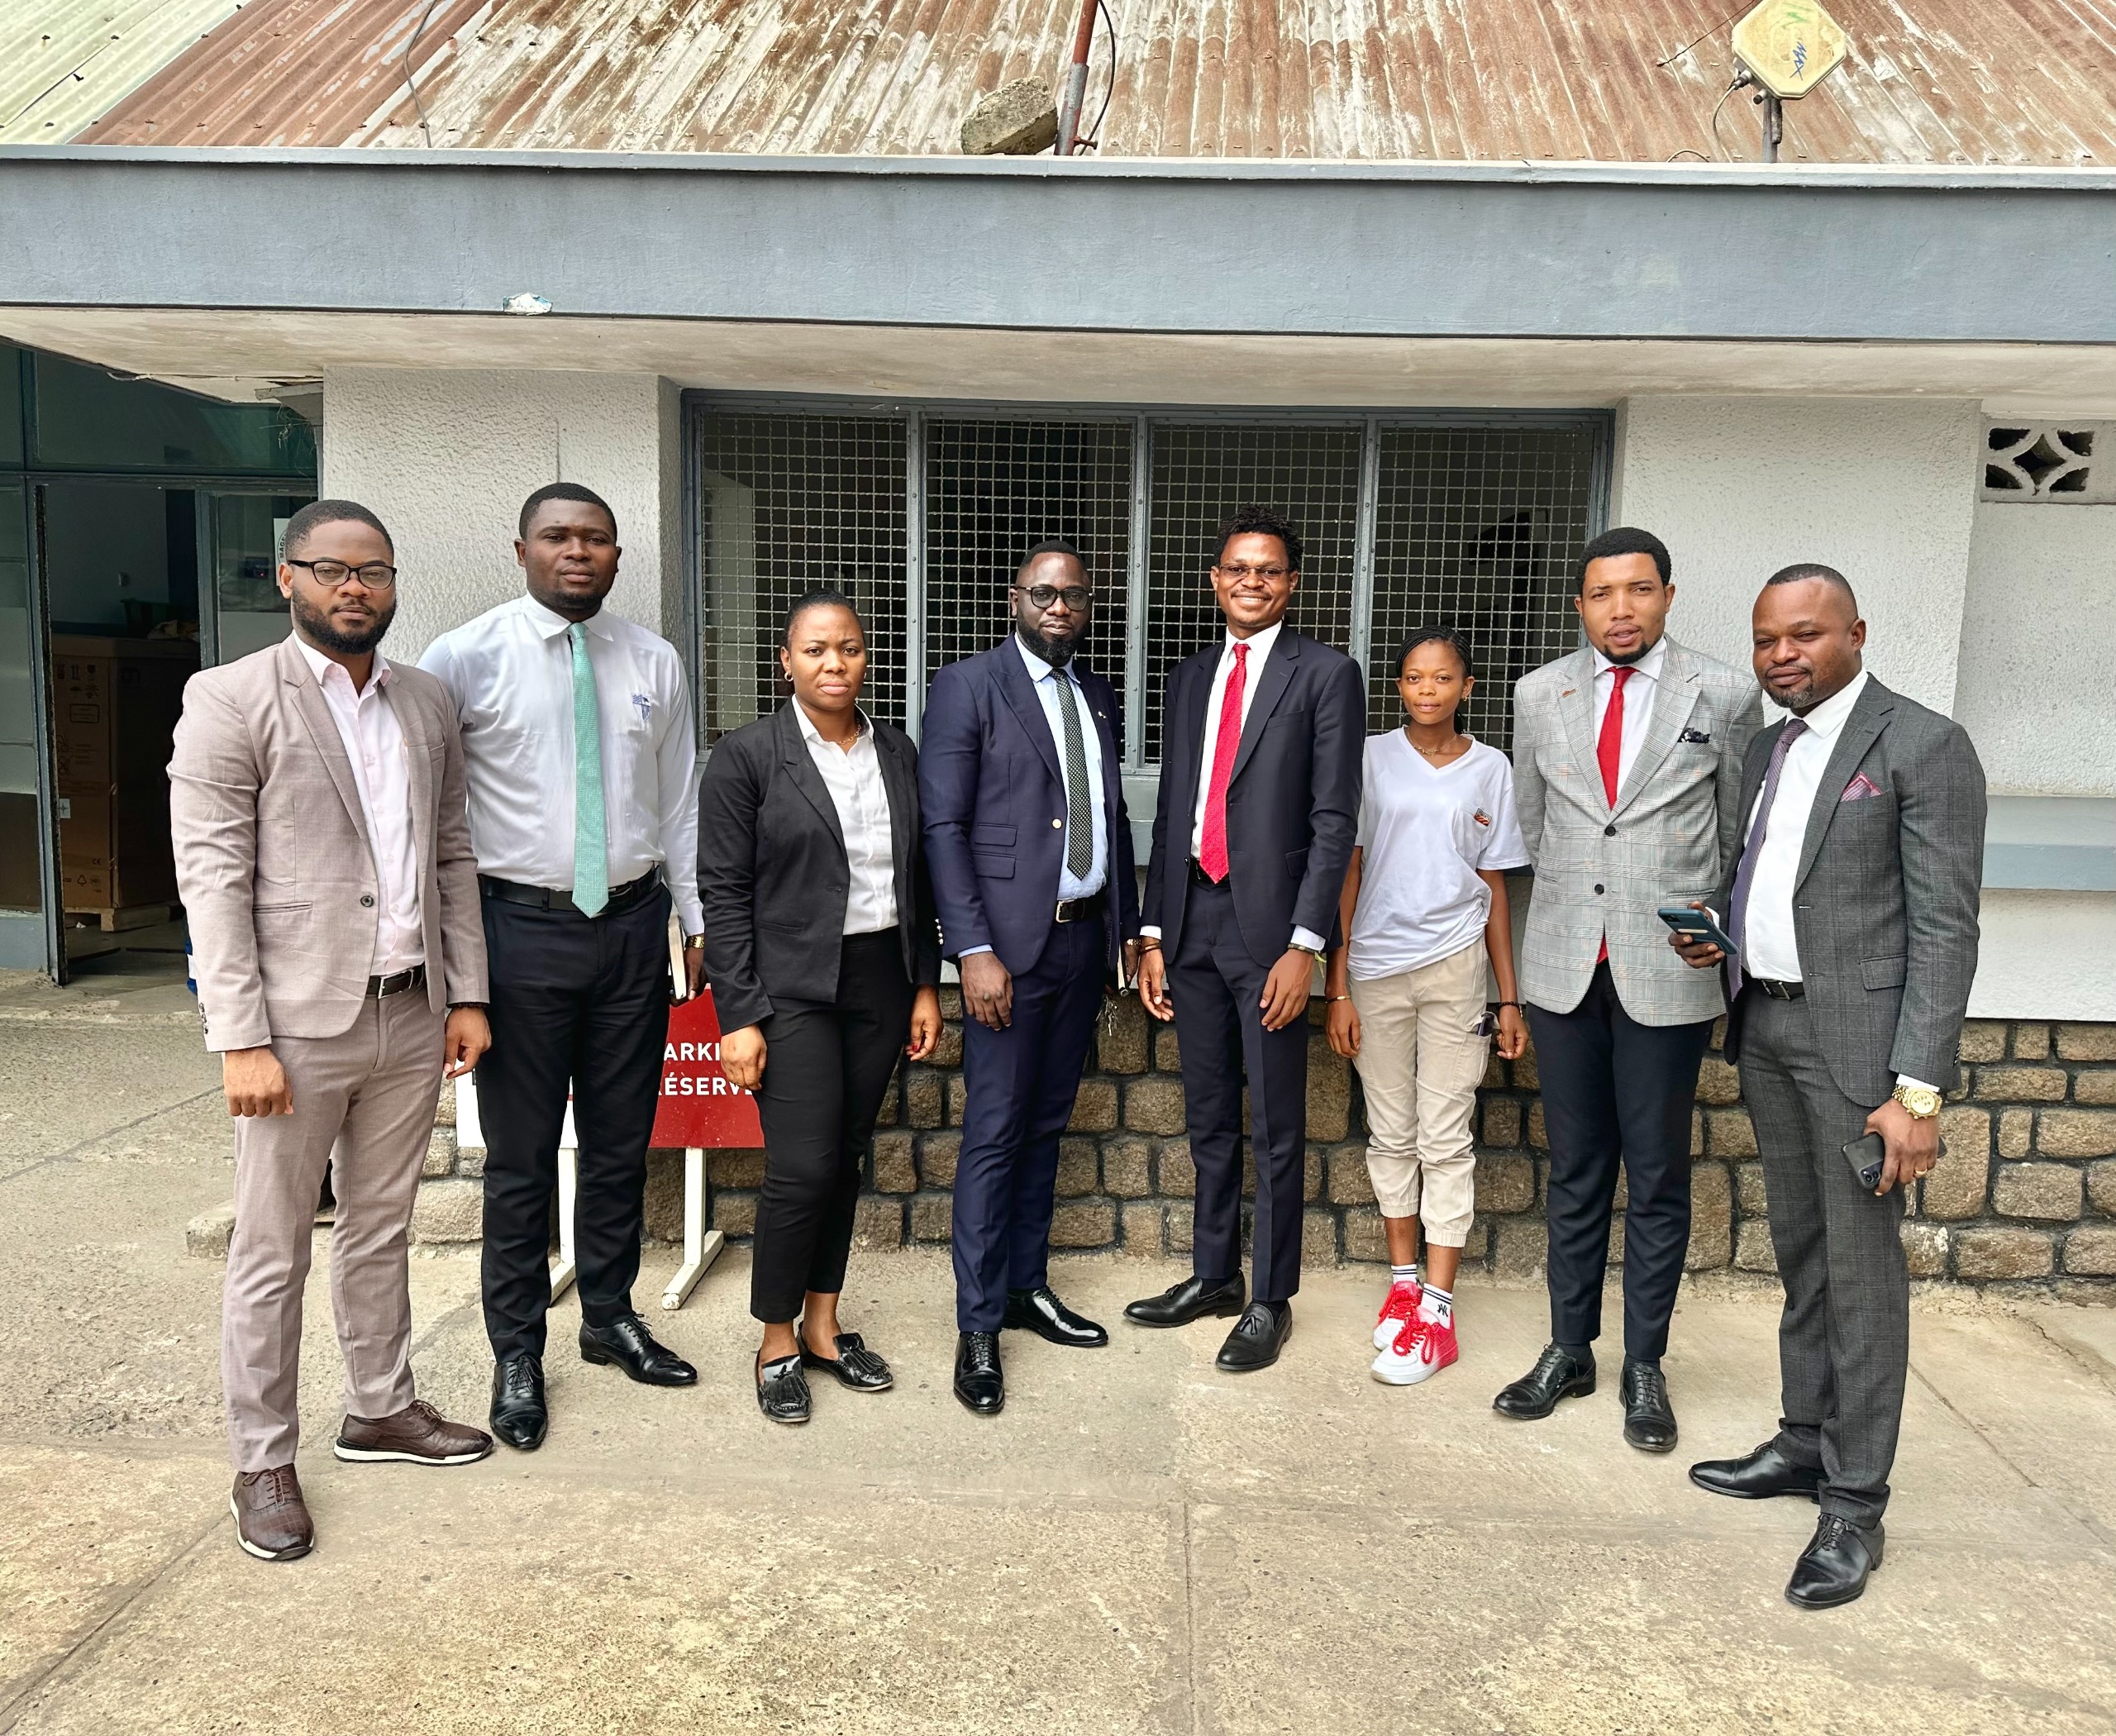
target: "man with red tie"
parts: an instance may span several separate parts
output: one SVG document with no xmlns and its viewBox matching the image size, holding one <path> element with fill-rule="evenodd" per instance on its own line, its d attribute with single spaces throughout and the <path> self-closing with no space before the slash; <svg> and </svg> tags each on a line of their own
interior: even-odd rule
<svg viewBox="0 0 2116 1736">
<path fill-rule="evenodd" d="M 1140 1325 L 1174 1327 L 1209 1315 L 1240 1317 L 1216 1359 L 1224 1372 L 1270 1366 L 1290 1333 L 1300 1254 L 1309 999 L 1316 960 L 1335 940 L 1338 901 L 1356 837 L 1365 723 L 1364 682 L 1346 656 L 1283 624 L 1300 575 L 1301 537 L 1278 513 L 1245 507 L 1222 529 L 1210 581 L 1227 627 L 1222 641 L 1193 654 L 1172 673 L 1165 709 L 1162 765 L 1141 924 L 1140 993 L 1148 1012 L 1178 1029 L 1191 1157 L 1196 1170 L 1193 1276 L 1125 1309 Z M 1250 1136 L 1256 1175 L 1253 1230 L 1254 1300 L 1246 1297 L 1241 1267 L 1244 1072 L 1250 1087 Z"/>
<path fill-rule="evenodd" d="M 1669 946 L 1658 908 L 1713 897 L 1737 844 L 1742 756 L 1761 718 L 1755 684 L 1736 670 L 1678 645 L 1664 631 L 1675 594 L 1668 550 L 1653 534 L 1627 527 L 1604 532 L 1582 551 L 1575 603 L 1588 644 L 1523 677 L 1516 688 L 1514 756 L 1518 814 L 1536 876 L 1521 956 L 1520 985 L 1534 1046 L 1551 1155 L 1546 1212 L 1552 1338 L 1531 1372 L 1497 1395 L 1495 1409 L 1521 1420 L 1546 1418 L 1563 1398 L 1590 1394 L 1619 1166 L 1628 1189 L 1623 1230 L 1624 1359 L 1621 1390 L 1625 1440 L 1641 1451 L 1668 1452 L 1678 1433 L 1661 1363 L 1690 1226 L 1690 1128 L 1698 1072 L 1723 999 L 1709 973 L 1687 971 Z"/>
</svg>

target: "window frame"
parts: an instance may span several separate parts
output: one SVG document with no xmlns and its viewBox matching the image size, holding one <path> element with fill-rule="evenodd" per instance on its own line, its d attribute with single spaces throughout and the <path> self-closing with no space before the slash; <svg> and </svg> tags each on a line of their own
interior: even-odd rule
<svg viewBox="0 0 2116 1736">
<path fill-rule="evenodd" d="M 689 389 L 682 394 L 682 646 L 701 751 L 709 751 L 699 659 L 708 577 L 701 484 L 705 425 L 715 413 L 900 418 L 905 425 L 905 726 L 918 739 L 927 684 L 925 426 L 930 419 L 1132 423 L 1131 510 L 1127 546 L 1125 648 L 1121 684 L 1127 731 L 1121 773 L 1129 780 L 1156 780 L 1160 764 L 1144 758 L 1154 432 L 1159 426 L 1300 426 L 1359 429 L 1361 441 L 1348 651 L 1366 676 L 1371 664 L 1382 434 L 1404 427 L 1492 430 L 1551 429 L 1585 432 L 1591 441 L 1585 515 L 1589 537 L 1608 527 L 1616 417 L 1610 409 L 1423 407 L 1378 409 L 1332 406 L 1234 406 L 1132 403 L 1111 403 L 792 393 L 758 393 Z"/>
</svg>

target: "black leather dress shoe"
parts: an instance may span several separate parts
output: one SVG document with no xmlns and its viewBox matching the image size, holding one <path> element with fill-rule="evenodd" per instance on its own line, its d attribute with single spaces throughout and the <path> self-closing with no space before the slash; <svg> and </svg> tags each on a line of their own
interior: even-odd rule
<svg viewBox="0 0 2116 1736">
<path fill-rule="evenodd" d="M 1785 1457 L 1773 1439 L 1741 1457 L 1698 1462 L 1688 1473 L 1692 1482 L 1709 1491 L 1739 1499 L 1755 1500 L 1785 1495 L 1801 1495 L 1817 1500 L 1823 1476 L 1819 1468 L 1800 1466 Z"/>
<path fill-rule="evenodd" d="M 687 1386 L 697 1383 L 697 1369 L 653 1338 L 642 1318 L 633 1313 L 603 1326 L 581 1325 L 579 1341 L 582 1359 L 592 1364 L 617 1364 L 633 1381 L 660 1386 Z"/>
<path fill-rule="evenodd" d="M 806 1424 L 812 1418 L 812 1394 L 803 1371 L 803 1356 L 797 1354 L 765 1363 L 760 1361 L 756 1371 L 757 1398 L 760 1412 L 770 1422 L 789 1425 Z"/>
<path fill-rule="evenodd" d="M 971 1332 L 960 1333 L 952 1385 L 956 1397 L 975 1415 L 998 1415 L 1004 1405 L 1004 1381 L 999 1352 L 999 1337 L 996 1332 Z"/>
<path fill-rule="evenodd" d="M 860 1333 L 838 1333 L 832 1342 L 838 1353 L 836 1358 L 826 1357 L 813 1351 L 802 1336 L 797 1333 L 797 1343 L 800 1346 L 799 1360 L 803 1366 L 831 1373 L 841 1385 L 855 1390 L 873 1392 L 888 1390 L 894 1385 L 893 1374 L 884 1359 L 865 1347 Z"/>
<path fill-rule="evenodd" d="M 1158 1295 L 1132 1302 L 1124 1309 L 1126 1317 L 1137 1323 L 1155 1327 L 1177 1327 L 1208 1315 L 1227 1317 L 1242 1313 L 1246 1298 L 1246 1281 L 1238 1270 L 1232 1277 L 1211 1281 L 1193 1275 Z"/>
<path fill-rule="evenodd" d="M 1048 1285 L 1031 1290 L 1009 1290 L 1003 1325 L 1006 1329 L 1027 1329 L 1056 1345 L 1093 1348 L 1108 1344 L 1108 1333 L 1103 1326 L 1067 1309 Z"/>
<path fill-rule="evenodd" d="M 1869 1574 L 1882 1564 L 1885 1532 L 1880 1524 L 1862 1529 L 1837 1514 L 1823 1514 L 1811 1541 L 1797 1562 L 1784 1594 L 1790 1603 L 1807 1609 L 1827 1609 L 1854 1601 L 1864 1592 Z"/>
<path fill-rule="evenodd" d="M 1658 1364 L 1626 1360 L 1621 1377 L 1620 1392 L 1625 1411 L 1623 1434 L 1627 1442 L 1638 1450 L 1658 1453 L 1670 1451 L 1677 1441 L 1677 1424 L 1668 1394 L 1665 1374 Z"/>
<path fill-rule="evenodd" d="M 1259 1371 L 1275 1364 L 1294 1327 L 1290 1302 L 1269 1303 L 1260 1301 L 1251 1304 L 1244 1311 L 1216 1357 L 1215 1366 L 1225 1372 L 1245 1372 Z"/>
<path fill-rule="evenodd" d="M 533 1353 L 521 1352 L 498 1360 L 494 1371 L 489 1419 L 492 1433 L 511 1447 L 524 1452 L 536 1450 L 546 1438 L 548 1414 L 541 1358 Z"/>
<path fill-rule="evenodd" d="M 1546 1346 L 1529 1374 L 1504 1387 L 1494 1400 L 1494 1409 L 1515 1419 L 1536 1420 L 1549 1417 L 1563 1398 L 1591 1395 L 1596 1388 L 1596 1371 L 1591 1356 L 1584 1361 L 1575 1357 L 1554 1342 Z"/>
</svg>

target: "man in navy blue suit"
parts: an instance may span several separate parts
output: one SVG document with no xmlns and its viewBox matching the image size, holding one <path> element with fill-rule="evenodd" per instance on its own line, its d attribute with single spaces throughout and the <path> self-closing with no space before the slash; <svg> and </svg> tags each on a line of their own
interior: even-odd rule
<svg viewBox="0 0 2116 1736">
<path fill-rule="evenodd" d="M 1215 1360 L 1222 1371 L 1247 1372 L 1271 1365 L 1290 1333 L 1302 1239 L 1308 1006 L 1316 961 L 1332 942 L 1356 829 L 1365 731 L 1364 680 L 1345 655 L 1284 624 L 1302 569 L 1302 538 L 1280 513 L 1253 506 L 1238 510 L 1223 527 L 1210 579 L 1227 630 L 1172 671 L 1165 704 L 1161 772 L 1146 894 L 1139 993 L 1150 1013 L 1177 1027 L 1191 1156 L 1196 1171 L 1193 1276 L 1125 1310 L 1139 1324 L 1174 1328 L 1207 1315 L 1240 1316 Z M 1254 1297 L 1246 1298 L 1241 1266 L 1242 1085 L 1246 1073 L 1256 1185 L 1253 1231 Z"/>
<path fill-rule="evenodd" d="M 1112 684 L 1075 656 L 1093 618 L 1093 584 L 1077 548 L 1054 539 L 1030 549 L 1009 591 L 1015 629 L 1002 644 L 938 671 L 924 713 L 918 774 L 926 847 L 947 956 L 958 960 L 965 1013 L 963 1066 L 968 1095 L 953 1196 L 953 1247 L 960 1334 L 954 1391 L 975 1414 L 998 1414 L 1005 1400 L 998 1337 L 1002 1328 L 1025 1328 L 1060 1346 L 1106 1345 L 1106 1330 L 1066 1309 L 1047 1282 L 1047 1256 L 1060 1136 L 1069 1122 L 1103 994 L 1136 968 L 1138 918 L 1134 861 L 1121 785 L 1121 718 Z"/>
</svg>

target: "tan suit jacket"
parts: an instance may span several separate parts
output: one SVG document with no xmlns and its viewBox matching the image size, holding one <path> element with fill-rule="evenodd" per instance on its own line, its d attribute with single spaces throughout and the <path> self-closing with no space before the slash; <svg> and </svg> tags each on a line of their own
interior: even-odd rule
<svg viewBox="0 0 2116 1736">
<path fill-rule="evenodd" d="M 201 1009 L 211 1052 L 264 1046 L 277 1036 L 320 1038 L 341 1035 L 354 1023 L 368 981 L 377 919 L 378 880 L 353 771 L 325 695 L 293 639 L 190 678 L 170 765 L 172 832 L 179 892 L 188 919 Z M 437 679 L 409 665 L 394 664 L 384 694 L 404 737 L 431 1008 L 488 999 L 481 910 L 466 814 L 465 766 L 455 708 Z"/>
</svg>

